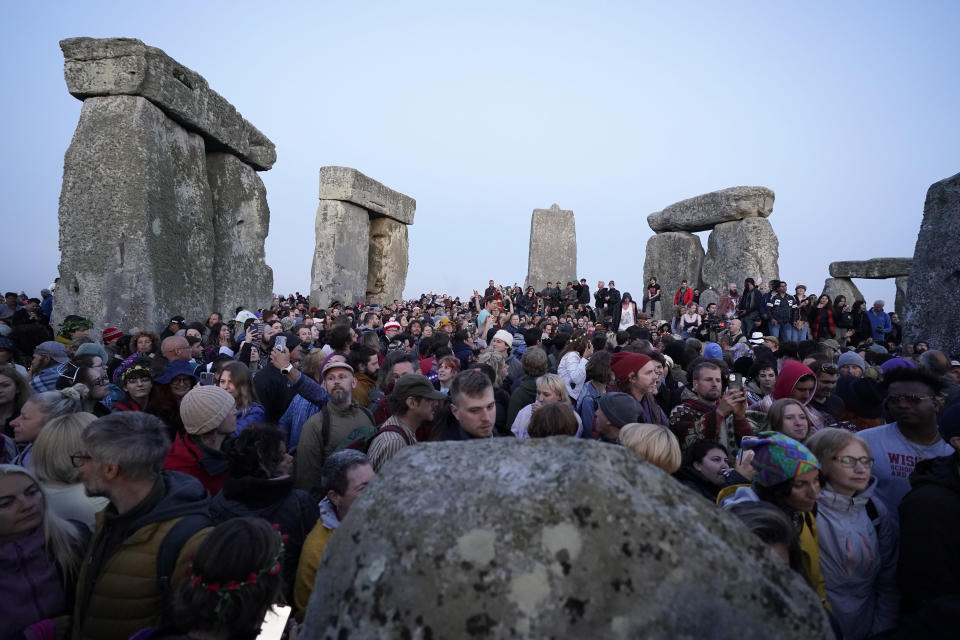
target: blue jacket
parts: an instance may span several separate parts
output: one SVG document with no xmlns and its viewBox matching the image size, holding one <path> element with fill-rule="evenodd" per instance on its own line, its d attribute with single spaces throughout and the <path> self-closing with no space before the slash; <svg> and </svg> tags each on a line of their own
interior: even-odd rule
<svg viewBox="0 0 960 640">
<path fill-rule="evenodd" d="M 892 324 L 889 315 L 882 310 L 879 314 L 875 313 L 872 307 L 866 313 L 869 320 L 874 341 L 882 342 L 887 334 L 892 331 Z"/>
</svg>

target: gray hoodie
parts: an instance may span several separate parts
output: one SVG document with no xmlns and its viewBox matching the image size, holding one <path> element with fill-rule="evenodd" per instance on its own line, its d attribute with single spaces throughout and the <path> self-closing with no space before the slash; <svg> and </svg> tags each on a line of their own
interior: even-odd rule
<svg viewBox="0 0 960 640">
<path fill-rule="evenodd" d="M 827 482 L 821 490 L 816 514 L 821 571 L 824 577 L 829 601 L 846 640 L 857 640 L 868 637 L 895 626 L 899 613 L 899 595 L 895 582 L 897 562 L 897 534 L 884 503 L 873 495 L 878 480 L 873 476 L 866 489 L 851 498 L 837 493 Z M 867 509 L 868 499 L 873 503 L 876 515 L 872 522 Z"/>
</svg>

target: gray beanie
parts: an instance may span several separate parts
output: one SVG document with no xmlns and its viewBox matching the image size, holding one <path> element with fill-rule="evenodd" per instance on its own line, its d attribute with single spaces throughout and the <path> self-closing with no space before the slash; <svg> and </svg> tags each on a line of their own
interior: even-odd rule
<svg viewBox="0 0 960 640">
<path fill-rule="evenodd" d="M 842 367 L 848 365 L 852 365 L 860 367 L 864 372 L 867 368 L 867 365 L 863 358 L 859 356 L 856 352 L 850 351 L 840 355 L 837 362 L 838 367 Z"/>
<path fill-rule="evenodd" d="M 598 400 L 598 407 L 615 427 L 620 428 L 627 424 L 633 423 L 637 421 L 640 411 L 639 403 L 629 394 L 618 392 L 610 392 L 601 396 Z"/>
</svg>

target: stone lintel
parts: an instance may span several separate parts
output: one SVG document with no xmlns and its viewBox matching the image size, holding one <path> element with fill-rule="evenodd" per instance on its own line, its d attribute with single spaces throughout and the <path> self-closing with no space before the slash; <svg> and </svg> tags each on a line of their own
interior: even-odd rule
<svg viewBox="0 0 960 640">
<path fill-rule="evenodd" d="M 328 166 L 320 168 L 319 181 L 319 200 L 338 200 L 348 202 L 364 208 L 374 217 L 380 216 L 391 218 L 407 225 L 413 224 L 416 207 L 415 199 L 389 188 L 355 169 L 347 167 Z"/>
</svg>

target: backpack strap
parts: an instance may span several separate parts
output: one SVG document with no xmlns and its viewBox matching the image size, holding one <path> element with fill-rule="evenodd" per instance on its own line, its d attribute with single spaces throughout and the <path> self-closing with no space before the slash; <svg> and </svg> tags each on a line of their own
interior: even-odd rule
<svg viewBox="0 0 960 640">
<path fill-rule="evenodd" d="M 204 513 L 186 515 L 176 522 L 168 531 L 160 545 L 157 556 L 157 577 L 164 604 L 163 609 L 164 620 L 168 620 L 169 612 L 169 599 L 171 577 L 176 567 L 176 563 L 181 551 L 188 540 L 200 530 L 214 525 L 207 513 Z"/>
<path fill-rule="evenodd" d="M 374 435 L 370 438 L 370 442 L 381 434 L 390 432 L 400 434 L 406 445 L 408 446 L 413 444 L 405 430 L 398 426 L 394 425 L 384 425 L 379 428 Z"/>
<path fill-rule="evenodd" d="M 328 404 L 323 404 L 325 405 L 321 408 L 322 424 L 321 436 L 322 446 L 325 449 L 330 437 L 331 425 L 331 419 Z"/>
<path fill-rule="evenodd" d="M 866 512 L 874 527 L 879 540 L 880 534 L 880 515 L 878 510 L 871 497 L 867 499 L 866 506 Z"/>
</svg>

